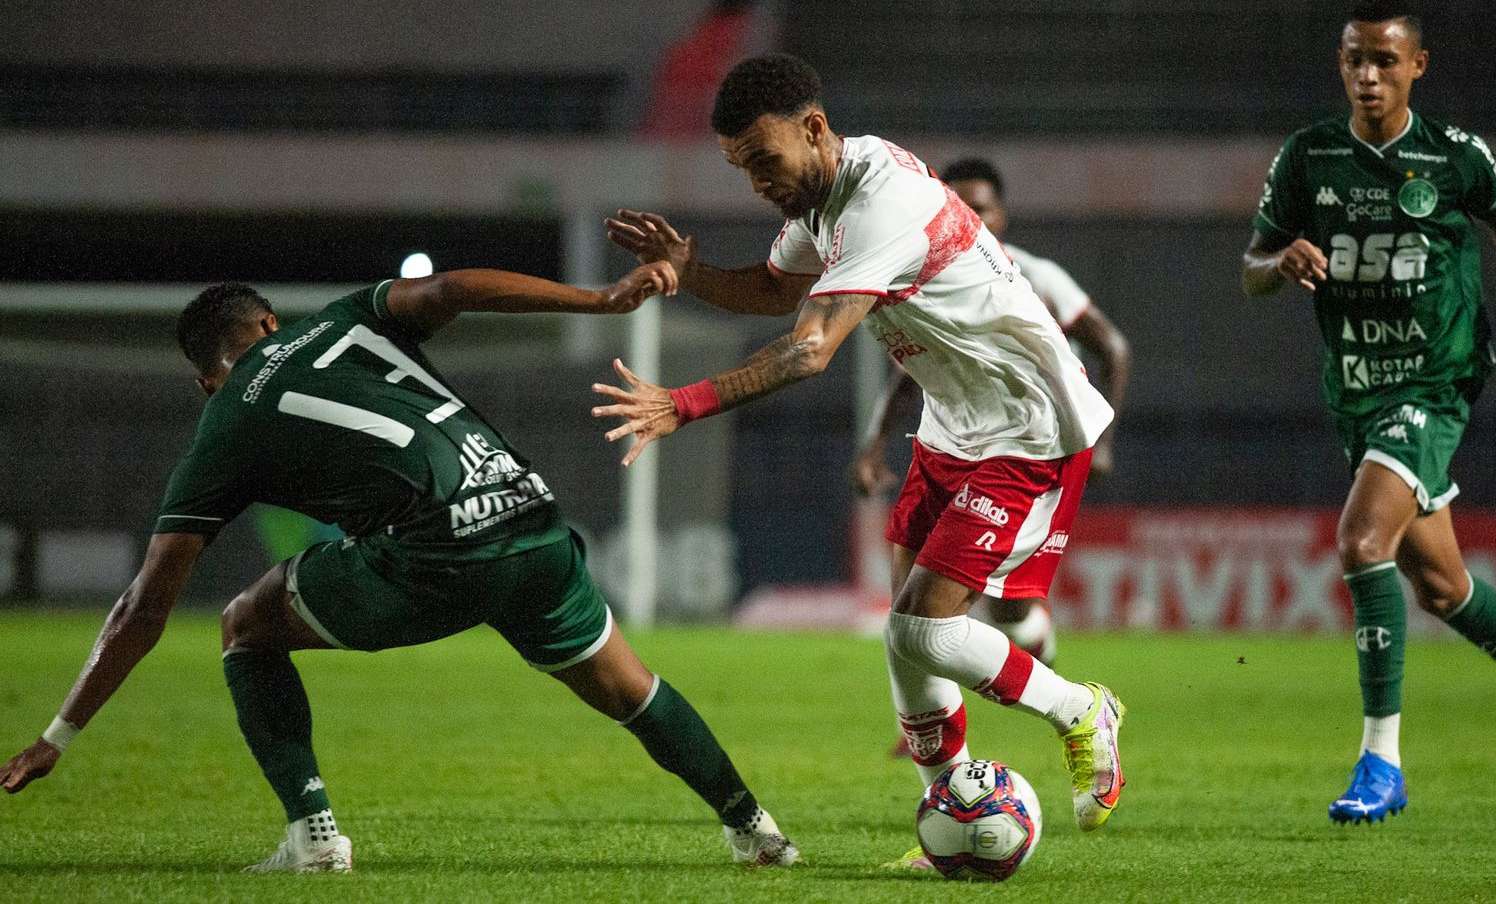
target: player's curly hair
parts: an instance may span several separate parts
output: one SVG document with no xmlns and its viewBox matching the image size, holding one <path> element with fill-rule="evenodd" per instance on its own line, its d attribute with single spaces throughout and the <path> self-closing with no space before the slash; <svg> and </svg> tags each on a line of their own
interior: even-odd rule
<svg viewBox="0 0 1496 904">
<path fill-rule="evenodd" d="M 985 181 L 989 183 L 1000 200 L 1004 197 L 1004 184 L 1002 176 L 995 166 L 988 161 L 980 158 L 963 158 L 951 163 L 938 171 L 940 178 L 948 184 L 956 181 L 971 180 Z"/>
<path fill-rule="evenodd" d="M 712 128 L 717 134 L 730 137 L 740 134 L 763 114 L 791 116 L 814 104 L 820 104 L 822 87 L 819 75 L 808 63 L 792 55 L 777 53 L 750 58 L 734 66 L 723 81 L 717 93 L 711 119 Z"/>
<path fill-rule="evenodd" d="M 1421 44 L 1423 33 L 1423 26 L 1418 3 L 1407 0 L 1355 0 L 1351 6 L 1350 20 L 1354 21 L 1378 23 L 1400 18 L 1405 21 L 1412 37 Z"/>
<path fill-rule="evenodd" d="M 269 302 L 254 289 L 246 284 L 230 282 L 211 286 L 200 293 L 186 306 L 177 320 L 176 337 L 182 352 L 200 373 L 206 374 L 213 370 L 222 357 L 223 345 L 235 328 L 245 322 L 273 312 Z"/>
</svg>

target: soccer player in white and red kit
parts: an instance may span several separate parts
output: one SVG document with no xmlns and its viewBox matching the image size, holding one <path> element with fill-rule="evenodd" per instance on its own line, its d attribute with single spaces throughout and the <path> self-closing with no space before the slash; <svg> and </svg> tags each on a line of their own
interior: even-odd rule
<svg viewBox="0 0 1496 904">
<path fill-rule="evenodd" d="M 746 172 L 756 193 L 777 206 L 787 219 L 766 262 L 734 270 L 715 269 L 698 260 L 694 243 L 657 215 L 623 210 L 607 222 L 610 237 L 645 261 L 669 260 L 681 275 L 681 286 L 711 304 L 736 312 L 781 315 L 800 309 L 794 328 L 733 370 L 676 390 L 649 384 L 614 362 L 627 389 L 599 384 L 593 388 L 610 399 L 593 414 L 624 419 L 606 438 L 636 437 L 623 462 L 630 465 L 649 444 L 695 419 L 719 413 L 821 372 L 856 325 L 862 322 L 924 389 L 925 406 L 913 463 L 885 534 L 893 544 L 893 608 L 885 634 L 894 702 L 923 780 L 928 783 L 953 763 L 968 759 L 962 687 L 1045 718 L 1060 732 L 1072 778 L 1074 811 L 1082 830 L 1104 824 L 1124 785 L 1116 741 L 1124 707 L 1101 684 L 1069 682 L 1010 642 L 1001 632 L 966 616 L 981 595 L 1045 598 L 1085 484 L 1092 447 L 1112 419 L 1112 409 L 1088 381 L 1058 325 L 978 216 L 909 152 L 875 136 L 843 138 L 829 128 L 815 71 L 798 58 L 779 54 L 748 59 L 731 71 L 718 91 L 712 124 L 728 162 Z"/>
</svg>

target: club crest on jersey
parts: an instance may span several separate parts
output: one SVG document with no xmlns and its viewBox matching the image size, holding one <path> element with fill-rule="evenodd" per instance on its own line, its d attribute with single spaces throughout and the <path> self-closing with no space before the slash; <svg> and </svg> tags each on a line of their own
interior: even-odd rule
<svg viewBox="0 0 1496 904">
<path fill-rule="evenodd" d="M 951 503 L 954 508 L 980 516 L 998 527 L 1003 527 L 1009 522 L 1010 516 L 1006 509 L 998 505 L 990 497 L 975 495 L 971 492 L 969 483 L 965 483 Z"/>
<path fill-rule="evenodd" d="M 1434 212 L 1438 203 L 1439 195 L 1436 185 L 1424 178 L 1410 178 L 1398 192 L 1397 200 L 1399 206 L 1405 214 L 1416 219 L 1425 218 Z"/>
</svg>

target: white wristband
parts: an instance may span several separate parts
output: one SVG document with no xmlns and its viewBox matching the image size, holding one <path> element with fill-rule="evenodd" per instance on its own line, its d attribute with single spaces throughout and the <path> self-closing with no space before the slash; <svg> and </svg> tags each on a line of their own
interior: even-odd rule
<svg viewBox="0 0 1496 904">
<path fill-rule="evenodd" d="M 59 716 L 54 718 L 51 724 L 42 735 L 42 739 L 54 747 L 60 752 L 64 751 L 81 730 Z"/>
</svg>

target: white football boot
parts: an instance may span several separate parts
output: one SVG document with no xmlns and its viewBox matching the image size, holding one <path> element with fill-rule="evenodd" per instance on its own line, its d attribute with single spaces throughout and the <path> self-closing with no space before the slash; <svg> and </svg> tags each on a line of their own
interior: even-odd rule
<svg viewBox="0 0 1496 904">
<path fill-rule="evenodd" d="M 752 867 L 790 866 L 799 859 L 799 850 L 779 829 L 774 819 L 767 811 L 759 808 L 752 819 L 742 827 L 736 828 L 723 826 L 724 835 L 734 861 Z"/>
<path fill-rule="evenodd" d="M 304 873 L 317 872 L 345 873 L 352 870 L 352 855 L 351 840 L 346 836 L 338 835 L 328 840 L 313 842 L 305 819 L 288 824 L 286 836 L 272 855 L 259 863 L 246 867 L 244 872 L 255 873 L 290 872 Z"/>
</svg>

